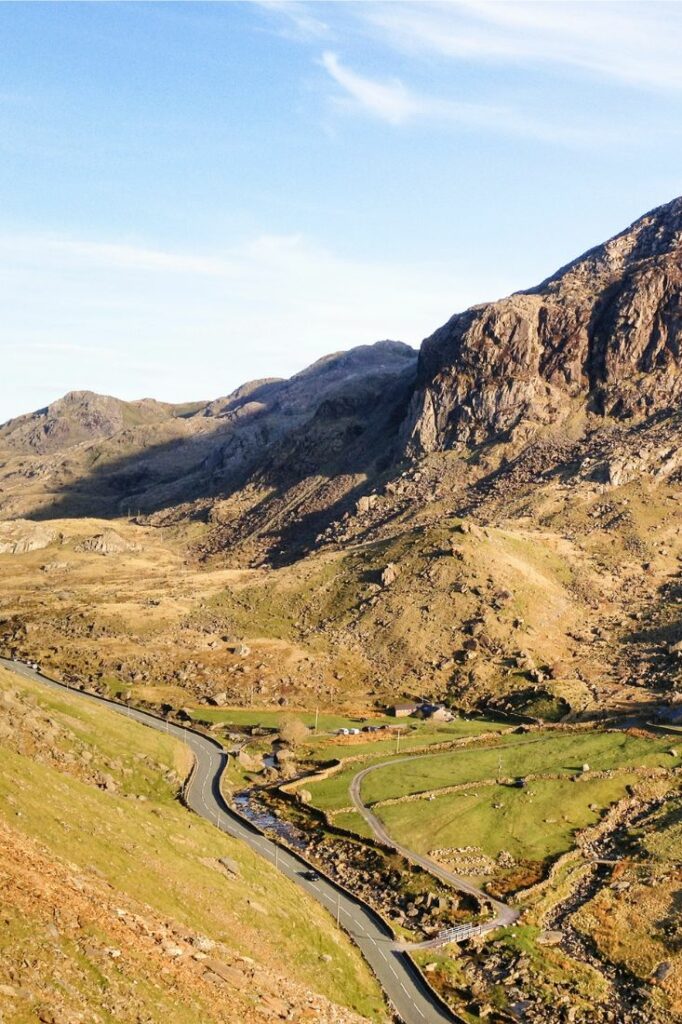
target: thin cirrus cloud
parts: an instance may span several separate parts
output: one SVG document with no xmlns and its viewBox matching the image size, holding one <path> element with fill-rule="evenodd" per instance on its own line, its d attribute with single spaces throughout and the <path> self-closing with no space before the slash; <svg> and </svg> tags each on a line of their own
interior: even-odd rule
<svg viewBox="0 0 682 1024">
<path fill-rule="evenodd" d="M 421 121 L 434 122 L 521 136 L 533 139 L 564 144 L 578 144 L 591 141 L 597 136 L 586 128 L 552 124 L 525 114 L 523 111 L 504 106 L 458 102 L 419 94 L 407 88 L 402 81 L 396 78 L 381 81 L 359 74 L 343 64 L 335 53 L 328 51 L 323 54 L 320 63 L 343 92 L 335 98 L 339 106 L 361 111 L 395 126 Z M 598 137 L 603 141 L 606 135 L 602 129 Z"/>
<path fill-rule="evenodd" d="M 259 5 L 310 41 L 329 36 L 349 42 L 358 37 L 370 38 L 383 49 L 404 54 L 450 58 L 462 62 L 549 70 L 597 76 L 619 84 L 674 92 L 682 89 L 682 62 L 679 58 L 679 41 L 682 36 L 682 5 L 660 0 L 557 0 L 548 3 L 531 0 L 428 0 L 325 5 L 325 22 L 318 17 L 320 7 L 300 0 L 259 0 Z"/>
<path fill-rule="evenodd" d="M 471 62 L 475 61 L 520 66 L 539 65 L 585 72 L 635 87 L 649 87 L 670 91 L 682 89 L 682 62 L 679 57 L 679 41 L 682 34 L 682 6 L 664 2 L 577 2 L 557 0 L 551 3 L 473 0 L 448 0 L 448 3 L 431 2 L 365 5 L 360 12 L 365 27 L 379 32 L 382 43 L 406 53 L 432 54 Z"/>
<path fill-rule="evenodd" d="M 280 24 L 286 25 L 286 29 L 280 31 L 281 35 L 304 41 L 329 36 L 331 32 L 330 26 L 316 15 L 313 15 L 307 4 L 290 0 L 255 0 L 255 5 L 266 11 L 280 16 Z"/>
<path fill-rule="evenodd" d="M 362 76 L 343 65 L 335 53 L 326 51 L 321 58 L 321 64 L 333 79 L 358 106 L 379 118 L 393 125 L 399 125 L 418 116 L 433 113 L 431 101 L 414 96 L 398 78 L 381 82 Z"/>
</svg>

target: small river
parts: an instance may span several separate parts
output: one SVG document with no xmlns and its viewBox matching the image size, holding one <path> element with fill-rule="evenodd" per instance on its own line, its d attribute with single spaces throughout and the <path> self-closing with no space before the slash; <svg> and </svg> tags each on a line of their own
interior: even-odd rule
<svg viewBox="0 0 682 1024">
<path fill-rule="evenodd" d="M 244 790 L 233 795 L 233 802 L 236 810 L 245 818 L 261 830 L 273 833 L 279 838 L 295 849 L 305 850 L 307 846 L 307 839 L 304 832 L 285 820 L 279 818 L 260 803 L 257 798 L 257 790 Z"/>
</svg>

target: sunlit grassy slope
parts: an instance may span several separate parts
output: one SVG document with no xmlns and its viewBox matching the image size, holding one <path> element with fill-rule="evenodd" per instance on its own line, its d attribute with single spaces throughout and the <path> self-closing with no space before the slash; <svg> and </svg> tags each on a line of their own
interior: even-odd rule
<svg viewBox="0 0 682 1024">
<path fill-rule="evenodd" d="M 29 840 L 38 840 L 45 855 L 101 878 L 117 892 L 161 916 L 225 944 L 230 950 L 367 1016 L 383 1015 L 379 990 L 360 956 L 318 904 L 243 846 L 184 809 L 176 800 L 177 785 L 167 780 L 187 766 L 184 748 L 171 739 L 99 707 L 91 707 L 73 697 L 52 692 L 2 671 L 0 675 L 0 697 L 14 690 L 30 706 L 20 744 L 10 735 L 0 739 L 0 818 Z M 81 765 L 91 766 L 95 759 L 114 780 L 115 791 L 105 791 L 78 777 Z M 61 771 L 34 734 L 46 717 L 57 726 L 52 745 L 65 760 Z M 25 942 L 18 919 L 3 936 L 3 944 Z M 226 872 L 218 862 L 224 856 L 236 865 L 237 875 Z M 26 754 L 33 744 L 34 757 Z"/>
</svg>

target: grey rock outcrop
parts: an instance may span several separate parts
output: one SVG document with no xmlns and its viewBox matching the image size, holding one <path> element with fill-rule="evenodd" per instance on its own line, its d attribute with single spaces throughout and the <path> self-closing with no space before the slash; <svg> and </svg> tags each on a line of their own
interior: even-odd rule
<svg viewBox="0 0 682 1024">
<path fill-rule="evenodd" d="M 682 393 L 682 197 L 640 218 L 630 228 L 576 260 L 534 289 L 458 314 L 423 343 L 419 359 L 417 385 L 402 434 L 411 451 L 422 452 L 498 439 L 565 418 L 578 406 L 586 411 L 620 419 L 643 416 L 674 407 Z"/>
<path fill-rule="evenodd" d="M 54 528 L 48 525 L 21 520 L 0 522 L 0 554 L 22 554 L 43 549 L 60 540 L 61 536 Z"/>
<path fill-rule="evenodd" d="M 113 529 L 107 529 L 102 532 L 86 538 L 76 544 L 74 551 L 107 555 L 139 550 L 139 545 L 129 542 Z"/>
</svg>

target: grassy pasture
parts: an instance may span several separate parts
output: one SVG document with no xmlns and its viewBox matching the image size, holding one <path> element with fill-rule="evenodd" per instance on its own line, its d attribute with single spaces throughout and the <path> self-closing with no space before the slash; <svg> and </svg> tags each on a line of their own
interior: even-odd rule
<svg viewBox="0 0 682 1024">
<path fill-rule="evenodd" d="M 284 718 L 293 717 L 301 720 L 311 729 L 315 724 L 315 713 L 286 708 L 281 710 L 263 709 L 225 708 L 203 709 L 192 711 L 192 715 L 195 719 L 242 727 L 249 727 L 253 726 L 274 729 L 278 729 Z M 319 732 L 329 732 L 342 728 L 357 728 L 364 724 L 381 725 L 395 724 L 396 719 L 383 716 L 375 718 L 352 717 L 320 712 L 318 726 Z"/>
<path fill-rule="evenodd" d="M 602 810 L 623 797 L 637 777 L 637 769 L 657 767 L 673 768 L 680 764 L 680 758 L 670 756 L 669 737 L 649 739 L 621 732 L 550 733 L 509 735 L 497 742 L 391 762 L 370 773 L 362 783 L 362 796 L 368 804 L 376 804 L 375 810 L 396 840 L 425 855 L 435 849 L 475 847 L 493 859 L 506 850 L 516 861 L 542 862 L 572 848 L 574 833 L 596 822 Z M 349 786 L 357 772 L 374 763 L 380 765 L 383 754 L 351 766 L 321 782 L 307 785 L 314 805 L 329 812 L 342 811 L 334 817 L 340 826 L 366 834 L 368 828 L 357 813 L 343 811 L 350 806 Z M 530 779 L 524 789 L 491 780 L 547 774 L 559 777 Z M 581 777 L 584 763 L 594 771 L 617 770 L 617 775 L 607 778 Z M 382 801 L 433 791 L 433 797 L 386 805 Z M 466 789 L 439 794 L 438 790 L 461 785 Z"/>
<path fill-rule="evenodd" d="M 533 774 L 554 773 L 569 776 L 580 771 L 584 764 L 598 771 L 634 767 L 673 767 L 680 764 L 680 758 L 673 758 L 667 752 L 671 746 L 669 738 L 646 739 L 620 732 L 548 733 L 508 736 L 499 744 L 456 750 L 403 762 L 398 773 L 389 765 L 370 774 L 364 781 L 362 791 L 363 799 L 369 803 L 485 779 L 521 777 Z"/>
<path fill-rule="evenodd" d="M 349 787 L 353 778 L 360 770 L 388 759 L 397 760 L 404 757 L 403 750 L 428 746 L 502 728 L 498 723 L 479 720 L 471 721 L 461 719 L 451 723 L 439 725 L 424 723 L 400 739 L 400 754 L 392 759 L 396 752 L 396 739 L 378 740 L 362 744 L 322 743 L 315 747 L 312 756 L 324 760 L 354 756 L 361 757 L 363 761 L 355 761 L 346 768 L 323 781 L 306 785 L 312 796 L 312 804 L 322 810 L 333 812 L 350 805 Z M 395 772 L 394 766 L 389 762 L 386 771 Z M 401 768 L 413 767 L 402 759 Z M 378 768 L 377 774 L 384 771 Z"/>
<path fill-rule="evenodd" d="M 565 734 L 548 732 L 534 735 L 509 735 L 497 742 L 402 760 L 398 769 L 390 763 L 372 773 L 363 781 L 362 798 L 369 803 L 471 782 L 541 773 L 573 775 L 586 763 L 595 770 L 644 766 L 673 767 L 681 762 L 666 753 L 670 746 L 669 738 L 647 740 L 620 733 L 579 733 Z M 368 745 L 367 753 L 374 755 L 361 764 L 353 763 L 344 770 L 321 782 L 308 785 L 314 806 L 332 812 L 350 805 L 348 790 L 351 780 L 361 769 L 386 758 L 389 749 L 395 752 L 395 740 L 382 750 L 379 744 Z M 354 747 L 345 747 L 346 757 Z"/>
<path fill-rule="evenodd" d="M 426 853 L 434 849 L 471 846 L 478 847 L 488 856 L 496 857 L 505 849 L 515 858 L 541 861 L 571 848 L 573 832 L 598 821 L 599 811 L 590 807 L 604 808 L 624 796 L 627 784 L 635 779 L 635 775 L 620 775 L 614 778 L 571 781 L 571 779 L 533 781 L 523 790 L 507 786 L 474 787 L 466 792 L 445 795 L 433 800 L 422 800 L 386 806 L 376 810 L 392 836 L 419 852 Z"/>
<path fill-rule="evenodd" d="M 399 746 L 401 751 L 428 747 L 435 744 L 444 743 L 470 736 L 475 736 L 483 733 L 500 731 L 506 728 L 504 724 L 482 719 L 458 719 L 450 723 L 409 722 L 409 732 L 400 734 Z M 335 738 L 321 738 L 317 740 L 312 751 L 313 755 L 324 760 L 336 757 L 390 755 L 397 751 L 397 737 L 376 738 L 363 743 L 339 741 Z M 396 719 L 389 719 L 395 725 Z"/>
</svg>

